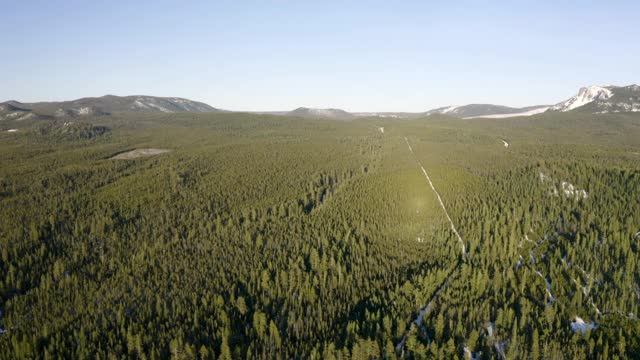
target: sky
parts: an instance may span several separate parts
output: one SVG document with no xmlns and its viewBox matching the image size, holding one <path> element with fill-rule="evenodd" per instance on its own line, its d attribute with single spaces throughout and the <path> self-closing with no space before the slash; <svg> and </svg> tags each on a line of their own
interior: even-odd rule
<svg viewBox="0 0 640 360">
<path fill-rule="evenodd" d="M 248 111 L 289 110 L 300 106 L 344 109 L 350 111 L 423 111 L 442 106 L 475 103 L 490 103 L 514 106 L 556 103 L 575 94 L 581 86 L 640 83 L 640 25 L 640 0 L 443 1 L 202 1 L 0 0 L 4 13 L 0 28 L 5 43 L 0 50 L 0 101 L 15 99 L 23 102 L 68 100 L 104 94 L 177 96 L 205 102 L 217 108 Z"/>
</svg>

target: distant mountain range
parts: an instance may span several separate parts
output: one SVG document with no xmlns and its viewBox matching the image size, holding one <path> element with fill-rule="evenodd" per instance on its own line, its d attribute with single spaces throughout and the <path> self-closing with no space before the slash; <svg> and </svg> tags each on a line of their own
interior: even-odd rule
<svg viewBox="0 0 640 360">
<path fill-rule="evenodd" d="M 590 86 L 581 88 L 575 96 L 553 105 L 540 105 L 518 108 L 489 104 L 473 104 L 441 107 L 424 112 L 356 112 L 352 113 L 339 109 L 324 109 L 301 107 L 290 111 L 268 112 L 258 112 L 262 114 L 338 120 L 349 120 L 368 117 L 393 118 L 416 118 L 438 114 L 461 118 L 504 118 L 522 116 L 530 116 L 546 112 L 559 112 L 576 111 L 594 113 L 640 112 L 640 86 L 635 85 L 627 86 Z M 107 115 L 116 112 L 155 112 L 164 113 L 187 112 L 220 112 L 224 111 L 203 103 L 182 98 L 143 96 L 119 96 L 108 95 L 95 98 L 84 98 L 72 101 L 54 102 L 23 103 L 16 101 L 8 101 L 0 104 L 0 121 L 5 120 L 21 121 L 28 119 L 49 119 L 59 117 L 69 117 Z"/>
<path fill-rule="evenodd" d="M 637 112 L 640 112 L 640 86 L 636 85 L 623 86 L 625 87 L 611 86 L 592 86 L 581 88 L 577 95 L 555 105 L 550 108 L 551 111 L 562 111 L 562 112 L 574 110 L 593 113 Z"/>
<path fill-rule="evenodd" d="M 222 111 L 203 103 L 182 98 L 143 96 L 122 96 L 107 95 L 102 97 L 90 98 L 83 98 L 71 101 L 52 102 L 23 103 L 16 101 L 8 101 L 0 104 L 0 119 L 24 120 L 32 118 L 49 118 L 106 115 L 116 112 L 162 112 L 166 113 L 183 112 L 211 112 Z"/>
<path fill-rule="evenodd" d="M 459 106 L 447 106 L 434 109 L 424 112 L 355 112 L 351 113 L 340 109 L 299 108 L 288 112 L 271 112 L 268 114 L 291 116 L 298 116 L 308 118 L 321 118 L 339 120 L 348 120 L 367 117 L 396 118 L 416 118 L 439 114 L 460 118 L 504 118 L 524 116 L 530 116 L 547 112 L 560 112 L 575 111 L 595 113 L 640 112 L 640 86 L 635 85 L 627 86 L 592 86 L 581 88 L 575 96 L 560 102 L 555 105 L 538 105 L 519 108 L 490 104 L 471 104 Z"/>
</svg>

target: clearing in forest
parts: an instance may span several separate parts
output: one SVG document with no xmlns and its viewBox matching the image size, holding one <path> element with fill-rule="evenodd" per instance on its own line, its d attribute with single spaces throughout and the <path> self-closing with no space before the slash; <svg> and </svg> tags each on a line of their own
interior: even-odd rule
<svg viewBox="0 0 640 360">
<path fill-rule="evenodd" d="M 166 149 L 160 149 L 150 148 L 148 149 L 137 149 L 130 151 L 118 154 L 110 158 L 112 159 L 126 160 L 162 154 L 172 150 Z"/>
</svg>

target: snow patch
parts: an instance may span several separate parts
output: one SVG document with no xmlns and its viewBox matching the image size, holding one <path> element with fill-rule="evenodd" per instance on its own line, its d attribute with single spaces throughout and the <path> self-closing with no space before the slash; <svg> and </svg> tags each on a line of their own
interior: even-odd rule
<svg viewBox="0 0 640 360">
<path fill-rule="evenodd" d="M 547 111 L 551 107 L 542 107 L 523 112 L 516 113 L 500 114 L 496 114 L 477 116 L 469 117 L 465 117 L 465 119 L 482 118 L 493 118 L 498 119 L 502 118 L 521 117 L 531 116 L 543 113 Z"/>
<path fill-rule="evenodd" d="M 13 112 L 9 113 L 4 116 L 4 119 L 11 119 L 16 118 L 13 120 L 17 121 L 21 121 L 27 119 L 28 119 L 34 116 L 34 114 L 30 112 L 20 111 L 16 112 Z"/>
<path fill-rule="evenodd" d="M 83 107 L 77 110 L 78 115 L 89 115 L 91 112 L 91 108 L 87 107 Z"/>
<path fill-rule="evenodd" d="M 475 360 L 479 360 L 481 357 L 482 352 L 480 352 L 472 353 L 470 349 L 469 348 L 465 346 L 463 349 L 465 356 L 466 359 Z"/>
<path fill-rule="evenodd" d="M 150 107 L 149 106 L 141 101 L 139 100 L 135 100 L 134 105 L 138 106 L 137 107 L 146 109 Z"/>
<path fill-rule="evenodd" d="M 584 190 L 576 188 L 573 184 L 563 181 L 561 183 L 562 190 L 567 198 L 575 198 L 576 200 L 583 199 L 587 199 L 588 197 L 588 193 Z"/>
<path fill-rule="evenodd" d="M 335 110 L 331 109 L 310 108 L 307 108 L 308 113 L 314 115 L 321 117 L 331 117 L 335 116 L 337 112 Z"/>
<path fill-rule="evenodd" d="M 446 114 L 454 112 L 456 112 L 454 111 L 460 107 L 458 106 L 449 106 L 449 107 L 441 111 L 442 114 Z"/>
<path fill-rule="evenodd" d="M 383 113 L 369 112 L 358 112 L 356 113 L 352 113 L 354 116 L 359 117 L 370 117 L 391 118 L 395 118 L 397 119 L 407 117 L 406 115 L 396 114 Z"/>
<path fill-rule="evenodd" d="M 121 160 L 128 160 L 137 158 L 150 156 L 157 155 L 172 151 L 168 149 L 156 149 L 150 148 L 152 149 L 138 149 L 118 154 L 110 158 L 112 159 Z"/>
<path fill-rule="evenodd" d="M 546 291 L 549 298 L 549 301 L 547 302 L 547 306 L 551 305 L 552 302 L 556 300 L 555 299 L 551 292 L 552 288 L 550 283 L 545 276 L 540 273 L 539 271 L 535 270 L 534 270 L 537 275 L 543 278 L 546 284 Z"/>
<path fill-rule="evenodd" d="M 29 119 L 35 116 L 33 113 L 30 112 L 22 116 L 15 120 L 19 121 L 22 121 L 28 119 Z"/>
<path fill-rule="evenodd" d="M 561 181 L 560 184 L 561 191 L 564 193 L 567 198 L 573 198 L 576 200 L 582 200 L 586 199 L 590 196 L 587 191 L 583 189 L 580 189 L 576 186 L 566 181 Z M 557 196 L 559 193 L 558 189 L 554 183 L 553 185 L 553 179 L 549 176 L 546 175 L 540 171 L 539 176 L 541 183 L 551 182 L 550 192 L 552 196 Z"/>
<path fill-rule="evenodd" d="M 174 102 L 182 104 L 186 104 L 190 105 L 191 101 L 186 99 L 180 98 L 170 98 L 171 101 Z"/>
<path fill-rule="evenodd" d="M 159 110 L 162 112 L 169 113 L 173 112 L 172 111 L 165 108 L 159 105 L 152 103 L 148 103 L 150 104 L 146 104 L 149 106 Z"/>
<path fill-rule="evenodd" d="M 539 175 L 541 183 L 543 183 L 547 180 L 549 180 L 550 182 L 551 178 L 550 177 L 541 172 L 540 171 Z"/>
<path fill-rule="evenodd" d="M 495 328 L 495 324 L 492 322 L 491 321 L 487 327 L 487 332 L 489 337 L 493 337 L 494 330 Z"/>
<path fill-rule="evenodd" d="M 577 333 L 578 332 L 582 333 L 583 334 L 587 332 L 585 331 L 591 330 L 597 328 L 596 324 L 592 322 L 586 322 L 581 318 L 577 316 L 576 316 L 574 320 L 575 321 L 572 321 L 570 325 L 573 331 Z"/>
</svg>

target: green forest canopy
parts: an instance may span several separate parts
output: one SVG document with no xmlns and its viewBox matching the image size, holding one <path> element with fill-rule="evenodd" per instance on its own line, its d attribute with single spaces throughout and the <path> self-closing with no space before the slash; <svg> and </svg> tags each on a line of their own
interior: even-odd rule
<svg viewBox="0 0 640 360">
<path fill-rule="evenodd" d="M 630 358 L 640 353 L 640 263 L 640 115 L 544 114 L 530 118 L 461 120 L 438 116 L 408 121 L 375 119 L 340 122 L 242 114 L 120 114 L 75 123 L 44 123 L 0 135 L 0 358 L 324 358 L 579 358 Z M 448 221 L 417 162 L 426 168 L 469 252 L 464 258 Z M 162 154 L 128 160 L 110 159 L 115 153 L 148 148 L 171 150 Z"/>
</svg>

